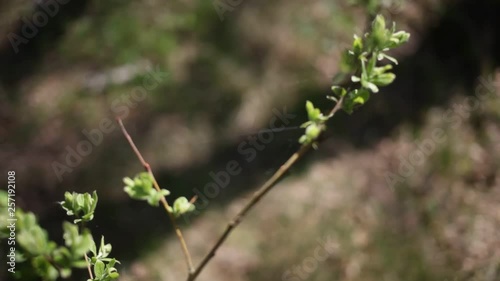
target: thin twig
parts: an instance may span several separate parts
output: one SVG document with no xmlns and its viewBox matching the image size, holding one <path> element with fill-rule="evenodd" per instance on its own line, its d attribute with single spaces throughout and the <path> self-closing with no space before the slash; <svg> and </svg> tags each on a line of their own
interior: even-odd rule
<svg viewBox="0 0 500 281">
<path fill-rule="evenodd" d="M 92 280 L 94 279 L 93 276 L 91 268 L 91 263 L 90 265 L 89 259 L 86 253 L 84 255 L 86 263 L 87 263 L 87 267 L 90 278 Z"/>
<path fill-rule="evenodd" d="M 169 211 L 170 207 L 168 202 L 163 195 L 160 200 L 164 208 L 167 213 L 174 228 L 177 236 L 180 242 L 182 250 L 185 256 L 186 261 L 188 268 L 189 275 L 191 275 L 194 270 L 194 268 L 190 254 L 183 236 L 181 231 L 176 222 L 174 215 Z M 127 139 L 131 147 L 137 156 L 141 163 L 149 174 L 152 179 L 153 185 L 157 191 L 161 190 L 158 184 L 150 166 L 145 160 L 133 141 L 131 137 L 128 133 L 121 119 L 118 116 L 116 119 L 121 128 L 124 135 Z"/>
<path fill-rule="evenodd" d="M 330 117 L 334 115 L 335 113 L 341 109 L 343 104 L 344 96 L 342 96 L 338 101 L 331 111 L 330 111 L 329 115 Z M 347 93 L 349 90 L 348 88 Z"/>
<path fill-rule="evenodd" d="M 311 149 L 312 144 L 303 145 L 297 152 L 296 152 L 274 173 L 272 177 L 263 184 L 253 195 L 245 205 L 232 219 L 227 225 L 225 230 L 215 244 L 192 273 L 188 276 L 187 281 L 194 281 L 211 259 L 215 256 L 216 252 L 224 242 L 235 227 L 242 221 L 244 217 L 261 199 L 265 194 L 269 192 L 297 161 Z M 331 117 L 342 108 L 343 96 L 330 112 Z"/>
</svg>

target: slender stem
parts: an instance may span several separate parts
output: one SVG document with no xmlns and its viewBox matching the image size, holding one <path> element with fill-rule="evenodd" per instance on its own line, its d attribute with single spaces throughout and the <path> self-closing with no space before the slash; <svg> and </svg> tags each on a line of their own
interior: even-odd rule
<svg viewBox="0 0 500 281">
<path fill-rule="evenodd" d="M 342 96 L 338 101 L 334 107 L 330 112 L 329 115 L 330 117 L 334 115 L 335 113 L 341 109 L 343 104 L 344 96 Z M 349 89 L 346 91 L 349 92 Z"/>
<path fill-rule="evenodd" d="M 90 278 L 92 280 L 94 279 L 93 276 L 91 268 L 91 265 L 88 257 L 86 253 L 84 255 L 86 263 L 87 263 L 87 267 Z"/>
<path fill-rule="evenodd" d="M 181 247 L 185 257 L 186 262 L 188 267 L 189 275 L 194 271 L 194 267 L 192 261 L 188 248 L 181 231 L 176 222 L 174 215 L 169 211 L 170 207 L 168 202 L 163 195 L 160 200 L 164 208 L 167 213 L 174 228 L 179 241 L 180 241 Z M 149 174 L 152 179 L 154 188 L 158 191 L 161 190 L 158 184 L 150 166 L 145 160 L 133 141 L 131 137 L 128 133 L 121 119 L 117 117 L 117 121 L 124 135 L 141 163 Z"/>
<path fill-rule="evenodd" d="M 192 281 L 196 279 L 211 259 L 215 256 L 216 252 L 224 242 L 232 231 L 232 230 L 238 226 L 245 216 L 261 199 L 265 194 L 269 192 L 297 161 L 311 149 L 312 144 L 304 145 L 296 152 L 274 173 L 272 177 L 263 184 L 253 195 L 245 205 L 230 221 L 227 225 L 225 230 L 211 249 L 192 273 L 188 276 L 187 280 Z M 332 116 L 342 108 L 343 96 L 330 112 L 330 116 Z"/>
</svg>

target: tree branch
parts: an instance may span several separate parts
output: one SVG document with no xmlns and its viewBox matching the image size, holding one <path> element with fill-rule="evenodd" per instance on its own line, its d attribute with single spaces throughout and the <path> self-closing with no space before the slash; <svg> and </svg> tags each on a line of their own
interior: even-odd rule
<svg viewBox="0 0 500 281">
<path fill-rule="evenodd" d="M 169 211 L 170 207 L 168 202 L 163 195 L 160 200 L 164 208 L 167 213 L 174 228 L 179 241 L 180 241 L 181 247 L 184 254 L 185 258 L 188 268 L 189 275 L 191 275 L 194 270 L 194 268 L 190 254 L 183 236 L 181 231 L 176 222 L 174 215 Z M 141 163 L 149 174 L 152 179 L 154 188 L 159 192 L 161 190 L 157 182 L 150 166 L 145 160 L 133 141 L 122 122 L 121 118 L 117 117 L 116 119 L 124 135 Z"/>
<path fill-rule="evenodd" d="M 290 169 L 295 163 L 311 149 L 312 144 L 304 145 L 296 152 L 274 173 L 272 177 L 263 184 L 253 195 L 245 205 L 231 220 L 227 225 L 225 230 L 215 244 L 194 271 L 188 276 L 187 281 L 192 281 L 196 279 L 211 259 L 215 256 L 216 252 L 225 241 L 230 234 L 240 223 L 248 212 L 261 200 L 263 196 L 269 192 Z M 335 106 L 330 112 L 331 117 L 342 108 L 343 98 L 342 96 Z"/>
</svg>

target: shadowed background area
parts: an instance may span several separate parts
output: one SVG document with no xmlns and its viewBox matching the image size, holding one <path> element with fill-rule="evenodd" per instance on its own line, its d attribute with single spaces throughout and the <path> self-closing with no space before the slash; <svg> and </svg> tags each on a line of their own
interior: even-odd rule
<svg viewBox="0 0 500 281">
<path fill-rule="evenodd" d="M 219 1 L 39 1 L 0 1 L 0 171 L 15 170 L 17 175 L 17 206 L 37 214 L 53 241 L 62 241 L 61 223 L 68 218 L 57 203 L 66 191 L 97 191 L 100 199 L 93 223 L 89 225 L 96 237 L 105 236 L 120 262 L 121 280 L 182 280 L 186 274 L 179 246 L 164 211 L 130 199 L 123 191 L 122 178 L 143 170 L 114 121 L 116 115 L 121 117 L 140 150 L 155 172 L 160 185 L 172 192 L 171 198 L 204 194 L 198 200 L 199 212 L 179 220 L 196 263 L 200 261 L 230 219 L 258 187 L 299 147 L 300 126 L 307 118 L 304 106 L 306 99 L 326 111 L 333 105 L 324 96 L 330 94 L 331 80 L 338 71 L 340 52 L 350 44 L 353 34 L 361 35 L 367 23 L 366 10 L 351 3 L 375 1 L 314 0 L 242 1 L 228 10 L 220 10 Z M 395 0 L 383 1 L 383 14 L 412 35 L 410 43 L 393 52 L 400 64 L 394 68 L 398 79 L 351 116 L 341 113 L 332 121 L 319 149 L 306 156 L 250 214 L 223 247 L 198 280 L 500 280 L 500 214 L 497 206 L 500 202 L 500 103 L 498 97 L 500 52 L 500 2 L 492 0 L 468 1 Z M 231 162 L 237 162 L 242 170 L 209 197 L 204 191 Z M 318 246 L 329 249 L 326 260 L 308 262 Z M 84 140 L 92 144 L 89 153 L 75 154 Z M 84 270 L 72 276 L 76 281 L 86 277 Z M 29 26 L 42 20 L 35 15 L 46 14 L 46 23 Z M 442 142 L 435 141 L 435 130 L 443 132 Z M 274 126 L 285 126 L 286 131 L 270 131 Z"/>
</svg>

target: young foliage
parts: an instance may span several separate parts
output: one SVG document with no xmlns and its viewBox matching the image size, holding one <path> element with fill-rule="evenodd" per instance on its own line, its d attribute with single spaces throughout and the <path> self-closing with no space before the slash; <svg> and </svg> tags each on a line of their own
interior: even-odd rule
<svg viewBox="0 0 500 281">
<path fill-rule="evenodd" d="M 304 144 L 311 143 L 315 146 L 314 142 L 319 136 L 327 127 L 323 124 L 329 119 L 324 116 L 319 109 L 315 108 L 311 101 L 306 101 L 306 110 L 308 114 L 309 121 L 301 125 L 302 128 L 306 128 L 305 133 L 299 140 L 299 142 Z"/>
<path fill-rule="evenodd" d="M 89 229 L 82 227 L 84 223 L 92 220 L 98 199 L 95 190 L 92 195 L 86 193 L 85 194 L 65 192 L 65 201 L 59 202 L 69 216 L 75 216 L 74 224 L 67 222 L 63 222 L 63 232 L 64 246 L 58 245 L 49 239 L 47 231 L 39 225 L 35 215 L 29 212 L 25 212 L 17 206 L 15 213 L 16 222 L 16 262 L 21 266 L 31 266 L 32 270 L 28 271 L 16 271 L 13 277 L 21 279 L 31 271 L 43 280 L 52 281 L 62 278 L 70 277 L 74 268 L 94 267 L 94 272 L 99 272 L 91 281 L 110 281 L 117 278 L 118 274 L 114 266 L 117 261 L 107 257 L 112 249 L 110 244 L 104 244 L 104 237 L 101 241 L 101 247 L 96 254 L 94 240 Z M 7 200 L 1 200 L 8 197 L 6 191 L 0 191 L 0 209 L 6 207 Z M 0 239 L 8 238 L 9 234 L 2 225 L 2 231 L 0 231 Z M 86 256 L 90 251 L 94 255 L 88 263 Z M 104 270 L 100 269 L 104 263 Z M 80 227 L 75 223 L 81 223 Z"/>
<path fill-rule="evenodd" d="M 195 205 L 188 201 L 188 199 L 184 197 L 180 197 L 176 199 L 173 205 L 172 211 L 175 216 L 178 217 L 184 214 L 195 210 Z"/>
<path fill-rule="evenodd" d="M 124 190 L 132 199 L 141 200 L 147 201 L 151 206 L 158 206 L 161 199 L 165 196 L 171 195 L 169 190 L 161 189 L 159 193 L 154 187 L 153 184 L 153 179 L 148 172 L 143 172 L 136 175 L 133 179 L 126 177 L 122 180 L 125 184 Z M 168 206 L 167 208 L 168 212 L 172 213 L 176 218 L 184 214 L 195 210 L 195 205 L 188 201 L 188 199 L 184 197 L 180 197 L 175 200 L 173 207 Z"/>
<path fill-rule="evenodd" d="M 137 175 L 133 179 L 126 177 L 122 180 L 125 184 L 124 190 L 132 199 L 141 200 L 147 201 L 151 206 L 158 206 L 161 198 L 170 194 L 170 191 L 163 189 L 159 192 L 153 187 L 153 180 L 150 175 L 146 172 L 142 172 Z"/>
<path fill-rule="evenodd" d="M 366 103 L 372 94 L 379 92 L 379 87 L 383 87 L 392 83 L 396 77 L 394 73 L 390 72 L 392 68 L 391 64 L 381 66 L 377 66 L 377 63 L 386 59 L 393 64 L 398 64 L 397 60 L 386 53 L 392 49 L 400 46 L 408 41 L 410 36 L 406 31 L 397 31 L 394 23 L 390 29 L 386 27 L 385 19 L 381 15 L 377 15 L 371 26 L 371 31 L 360 37 L 355 34 L 351 49 L 345 51 L 341 58 L 341 70 L 351 76 L 352 86 L 347 88 L 335 85 L 332 88 L 334 95 L 326 97 L 336 103 L 346 112 L 350 114 L 358 107 Z M 319 136 L 326 128 L 326 122 L 335 114 L 335 109 L 327 116 L 323 116 L 317 108 L 308 100 L 305 105 L 310 120 L 302 125 L 305 129 L 305 133 L 300 137 L 299 142 L 304 145 L 311 144 L 316 148 L 316 141 Z"/>
<path fill-rule="evenodd" d="M 96 192 L 94 191 L 91 197 L 89 193 L 81 194 L 74 192 L 73 193 L 65 192 L 65 201 L 60 202 L 61 206 L 66 212 L 68 216 L 74 216 L 78 218 L 74 220 L 74 224 L 81 222 L 90 222 L 93 218 L 98 199 Z"/>
<path fill-rule="evenodd" d="M 98 251 L 96 251 L 96 246 L 94 242 L 91 244 L 90 250 L 93 255 L 90 262 L 94 267 L 94 279 L 88 279 L 88 281 L 109 281 L 117 279 L 119 275 L 116 268 L 114 267 L 116 263 L 120 262 L 113 258 L 108 258 L 112 248 L 111 244 L 105 244 L 103 236 L 101 240 L 100 246 Z"/>
<path fill-rule="evenodd" d="M 67 222 L 63 222 L 63 228 L 64 232 L 63 237 L 65 241 L 65 245 L 69 248 L 70 252 L 74 253 L 76 256 L 83 257 L 89 250 L 91 246 L 94 242 L 91 234 L 89 230 L 84 228 L 81 234 L 79 232 L 78 226 Z"/>
</svg>

